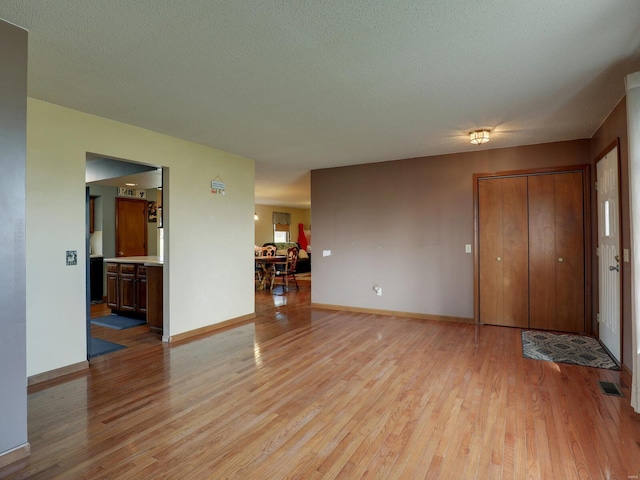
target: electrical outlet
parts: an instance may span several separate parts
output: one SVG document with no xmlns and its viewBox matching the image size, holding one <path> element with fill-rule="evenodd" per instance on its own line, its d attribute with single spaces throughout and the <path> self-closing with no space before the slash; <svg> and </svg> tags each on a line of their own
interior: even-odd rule
<svg viewBox="0 0 640 480">
<path fill-rule="evenodd" d="M 77 265 L 77 251 L 73 250 L 74 251 L 66 251 L 66 265 L 68 266 Z"/>
<path fill-rule="evenodd" d="M 375 292 L 377 296 L 382 296 L 382 288 L 380 286 L 374 285 L 373 287 L 373 291 Z"/>
</svg>

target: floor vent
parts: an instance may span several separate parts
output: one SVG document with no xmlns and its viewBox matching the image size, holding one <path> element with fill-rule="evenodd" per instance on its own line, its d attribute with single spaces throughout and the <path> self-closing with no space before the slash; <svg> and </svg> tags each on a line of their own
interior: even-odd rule
<svg viewBox="0 0 640 480">
<path fill-rule="evenodd" d="M 600 388 L 604 394 L 609 395 L 621 397 L 623 397 L 623 395 L 615 384 L 611 382 L 601 381 L 599 381 L 599 384 Z"/>
</svg>

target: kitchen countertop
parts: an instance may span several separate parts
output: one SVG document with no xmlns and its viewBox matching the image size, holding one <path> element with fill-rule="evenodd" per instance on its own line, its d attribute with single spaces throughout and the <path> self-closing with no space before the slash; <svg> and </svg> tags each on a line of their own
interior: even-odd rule
<svg viewBox="0 0 640 480">
<path fill-rule="evenodd" d="M 126 263 L 130 263 L 143 264 L 147 266 L 163 266 L 163 260 L 158 256 L 132 256 L 128 257 L 104 258 L 104 262 Z"/>
</svg>

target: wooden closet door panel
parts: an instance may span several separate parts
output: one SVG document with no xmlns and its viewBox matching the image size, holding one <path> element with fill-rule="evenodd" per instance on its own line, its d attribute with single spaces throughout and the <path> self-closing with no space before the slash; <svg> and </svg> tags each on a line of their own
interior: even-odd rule
<svg viewBox="0 0 640 480">
<path fill-rule="evenodd" d="M 502 184 L 499 178 L 489 180 L 479 180 L 478 185 L 479 259 L 479 319 L 481 323 L 500 325 L 503 320 L 503 264 L 496 261 L 497 256 L 503 256 L 502 239 L 502 217 L 503 213 L 502 204 Z"/>
<path fill-rule="evenodd" d="M 478 185 L 479 231 L 479 263 L 480 273 L 479 284 L 480 322 L 488 324 L 527 327 L 528 320 L 527 201 L 527 183 L 525 177 L 512 177 L 480 180 Z"/>
<path fill-rule="evenodd" d="M 556 254 L 558 261 L 556 271 L 556 322 L 553 329 L 564 331 L 577 332 L 585 332 L 585 311 L 584 298 L 585 283 L 584 206 L 583 182 L 582 173 L 574 172 L 555 176 L 556 208 Z"/>
<path fill-rule="evenodd" d="M 528 218 L 527 179 L 523 177 L 505 178 L 503 189 L 503 222 L 504 278 L 504 324 L 509 326 L 522 327 L 527 327 L 529 323 L 529 294 L 528 229 Z"/>
<path fill-rule="evenodd" d="M 530 324 L 530 328 L 550 329 L 555 315 L 555 270 L 556 266 L 555 249 L 555 183 L 551 175 L 530 176 L 528 180 L 529 204 L 529 245 Z"/>
<path fill-rule="evenodd" d="M 580 172 L 530 176 L 528 181 L 529 201 L 529 240 L 530 328 L 576 332 L 584 332 L 584 225 L 582 176 Z"/>
</svg>

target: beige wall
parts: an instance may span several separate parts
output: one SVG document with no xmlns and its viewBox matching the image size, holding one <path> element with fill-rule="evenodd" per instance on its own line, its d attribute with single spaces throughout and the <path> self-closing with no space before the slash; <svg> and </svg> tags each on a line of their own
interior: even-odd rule
<svg viewBox="0 0 640 480">
<path fill-rule="evenodd" d="M 305 209 L 266 205 L 255 205 L 255 213 L 258 214 L 259 220 L 255 221 L 255 244 L 260 246 L 265 243 L 273 241 L 273 234 L 272 213 L 277 212 L 290 213 L 291 217 L 290 237 L 291 241 L 297 242 L 298 238 L 298 226 L 301 222 L 305 230 L 310 229 L 311 223 L 311 209 Z"/>
<path fill-rule="evenodd" d="M 29 376 L 86 361 L 86 280 L 85 265 L 87 254 L 85 224 L 85 161 L 87 152 L 166 168 L 169 180 L 164 185 L 163 209 L 165 233 L 165 319 L 165 335 L 174 335 L 253 313 L 254 305 L 253 260 L 244 254 L 252 249 L 254 225 L 254 161 L 157 133 L 28 98 L 27 127 L 27 250 L 27 372 Z M 211 194 L 210 180 L 219 177 L 226 183 L 225 196 Z M 65 250 L 78 250 L 78 266 L 65 266 Z"/>
<path fill-rule="evenodd" d="M 313 267 L 312 303 L 465 318 L 473 318 L 473 255 L 465 253 L 465 244 L 474 244 L 473 192 L 472 174 L 590 163 L 590 140 L 573 141 L 428 157 L 312 171 L 311 185 L 313 213 Z M 383 295 L 377 297 L 373 291 L 374 284 L 382 287 Z M 331 256 L 322 256 L 323 250 L 331 250 Z"/>
</svg>

